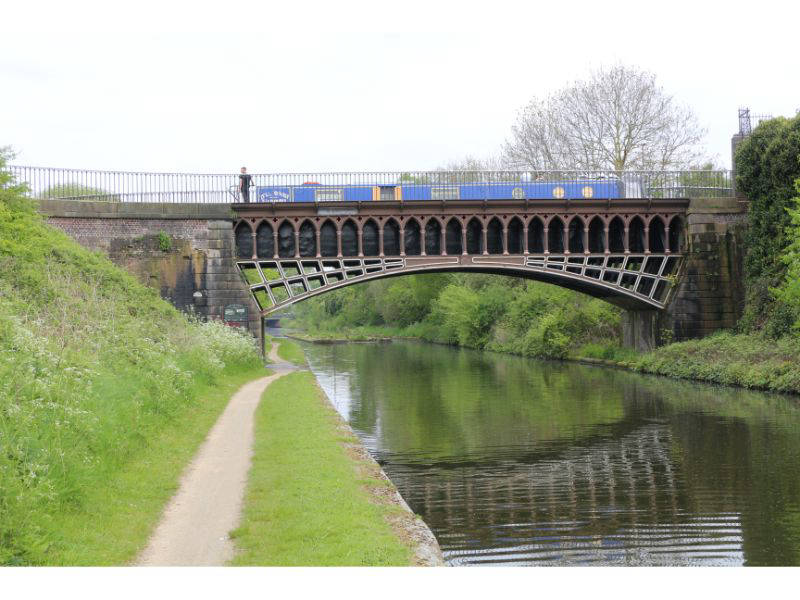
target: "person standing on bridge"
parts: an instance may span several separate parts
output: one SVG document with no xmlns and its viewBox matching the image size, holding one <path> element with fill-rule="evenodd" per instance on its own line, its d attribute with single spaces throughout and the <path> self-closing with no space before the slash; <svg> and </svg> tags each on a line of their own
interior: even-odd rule
<svg viewBox="0 0 800 600">
<path fill-rule="evenodd" d="M 249 173 L 248 175 L 246 167 L 241 167 L 241 171 L 239 177 L 239 188 L 241 200 L 245 203 L 250 203 L 250 188 L 252 184 L 252 177 Z"/>
</svg>

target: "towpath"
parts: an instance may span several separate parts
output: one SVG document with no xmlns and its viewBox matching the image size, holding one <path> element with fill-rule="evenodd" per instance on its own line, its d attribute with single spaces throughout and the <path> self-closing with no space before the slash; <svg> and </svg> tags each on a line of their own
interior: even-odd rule
<svg viewBox="0 0 800 600">
<path fill-rule="evenodd" d="M 168 504 L 159 524 L 146 547 L 135 563 L 141 566 L 222 566 L 234 557 L 234 547 L 228 533 L 239 525 L 242 509 L 242 504 L 253 452 L 254 415 L 262 394 L 269 384 L 297 367 L 277 357 L 277 343 L 273 343 L 269 354 L 270 368 L 275 374 L 247 383 L 235 393 L 183 475 L 178 490 Z"/>
</svg>

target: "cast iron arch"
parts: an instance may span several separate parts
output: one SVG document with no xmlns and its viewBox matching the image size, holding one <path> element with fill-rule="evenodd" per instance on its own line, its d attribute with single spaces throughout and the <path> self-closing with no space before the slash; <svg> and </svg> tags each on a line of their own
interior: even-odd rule
<svg viewBox="0 0 800 600">
<path fill-rule="evenodd" d="M 259 225 L 256 231 L 256 242 L 257 256 L 260 258 L 273 258 L 275 255 L 274 231 L 272 226 L 266 221 L 262 221 Z"/>
<path fill-rule="evenodd" d="M 584 224 L 581 218 L 576 216 L 569 221 L 568 232 L 568 248 L 570 253 L 584 253 Z"/>
<path fill-rule="evenodd" d="M 628 248 L 631 253 L 641 253 L 645 251 L 645 228 L 643 220 L 637 215 L 629 222 L 629 237 Z"/>
<path fill-rule="evenodd" d="M 624 252 L 626 248 L 625 235 L 625 228 L 623 220 L 618 215 L 611 220 L 609 227 L 609 249 L 611 253 L 620 253 Z"/>
<path fill-rule="evenodd" d="M 667 247 L 668 241 L 666 238 L 666 232 L 663 220 L 660 217 L 656 216 L 649 221 L 649 252 L 663 253 Z"/>
<path fill-rule="evenodd" d="M 312 222 L 307 219 L 300 225 L 299 232 L 299 253 L 301 257 L 315 257 L 317 254 L 316 230 Z"/>
<path fill-rule="evenodd" d="M 341 246 L 343 256 L 358 256 L 358 230 L 354 222 L 350 218 L 342 224 L 341 233 Z"/>
<path fill-rule="evenodd" d="M 564 241 L 564 225 L 562 220 L 558 217 L 554 217 L 548 224 L 548 251 L 552 254 L 559 254 L 565 252 Z"/>
<path fill-rule="evenodd" d="M 493 217 L 488 223 L 486 233 L 486 249 L 489 254 L 503 254 L 503 227 L 501 222 L 497 217 Z"/>
<path fill-rule="evenodd" d="M 397 222 L 394 218 L 390 218 L 384 223 L 383 230 L 383 255 L 388 256 L 400 256 L 400 229 Z"/>
<path fill-rule="evenodd" d="M 253 258 L 253 242 L 252 229 L 248 223 L 243 221 L 236 226 L 235 235 L 237 254 L 238 258 Z"/>
<path fill-rule="evenodd" d="M 441 242 L 441 237 L 442 227 L 438 219 L 432 218 L 425 223 L 425 253 L 428 255 L 439 255 L 442 253 Z"/>
<path fill-rule="evenodd" d="M 362 228 L 362 249 L 364 256 L 375 257 L 380 254 L 379 241 L 379 228 L 377 223 L 372 219 L 368 219 L 364 224 Z"/>
<path fill-rule="evenodd" d="M 474 217 L 468 221 L 466 228 L 466 242 L 467 254 L 475 255 L 478 254 L 482 254 L 484 248 L 483 245 L 483 229 L 482 224 L 477 217 Z"/>
<path fill-rule="evenodd" d="M 534 217 L 530 222 L 528 226 L 528 250 L 530 253 L 539 254 L 545 252 L 544 225 L 540 217 Z"/>
<path fill-rule="evenodd" d="M 326 220 L 320 228 L 320 254 L 324 257 L 333 257 L 337 256 L 338 252 L 337 232 L 336 225 L 330 220 Z"/>
<path fill-rule="evenodd" d="M 519 218 L 515 216 L 510 221 L 507 228 L 507 252 L 510 254 L 522 254 L 524 251 L 523 247 L 524 243 L 524 227 L 522 222 Z"/>
<path fill-rule="evenodd" d="M 588 249 L 590 253 L 605 253 L 606 239 L 604 228 L 604 224 L 602 220 L 599 216 L 595 216 L 589 223 L 589 247 Z"/>
<path fill-rule="evenodd" d="M 454 217 L 447 222 L 446 229 L 446 255 L 457 255 L 462 254 L 463 250 L 462 227 L 460 221 Z"/>
<path fill-rule="evenodd" d="M 416 255 L 421 255 L 422 251 L 421 244 L 421 229 L 419 223 L 416 219 L 412 218 L 405 223 L 404 230 L 404 254 L 413 256 Z"/>
</svg>

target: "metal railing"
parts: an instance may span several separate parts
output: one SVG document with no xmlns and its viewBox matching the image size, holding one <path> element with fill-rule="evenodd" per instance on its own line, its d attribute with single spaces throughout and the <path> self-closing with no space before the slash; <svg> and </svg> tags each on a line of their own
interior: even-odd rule
<svg viewBox="0 0 800 600">
<path fill-rule="evenodd" d="M 397 187 L 407 191 L 401 199 L 448 199 L 454 186 L 466 186 L 469 199 L 494 198 L 506 193 L 515 198 L 540 198 L 540 192 L 550 197 L 564 198 L 598 197 L 631 198 L 728 197 L 732 195 L 731 171 L 521 171 L 456 171 L 435 170 L 427 171 L 296 173 L 252 173 L 251 201 L 289 201 L 298 199 L 297 190 L 320 189 L 368 188 Z M 40 199 L 148 203 L 183 203 L 228 204 L 241 201 L 238 173 L 224 174 L 164 173 L 87 170 L 10 165 L 9 170 L 18 182 L 27 184 L 29 196 Z M 279 195 L 259 194 L 262 190 L 281 190 Z M 345 198 L 332 193 L 325 199 L 329 201 Z M 586 186 L 593 186 L 594 191 L 587 197 Z M 377 192 L 377 199 L 389 199 Z"/>
</svg>

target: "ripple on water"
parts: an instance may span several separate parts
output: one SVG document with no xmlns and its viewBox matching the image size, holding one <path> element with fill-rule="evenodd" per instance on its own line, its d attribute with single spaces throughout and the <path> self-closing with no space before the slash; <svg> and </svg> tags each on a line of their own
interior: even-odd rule
<svg viewBox="0 0 800 600">
<path fill-rule="evenodd" d="M 576 365 L 552 363 L 411 343 L 388 345 L 308 346 L 309 364 L 326 393 L 380 463 L 413 510 L 421 515 L 437 536 L 447 562 L 453 565 L 701 565 L 796 564 L 800 559 L 800 413 L 796 400 Z"/>
</svg>

